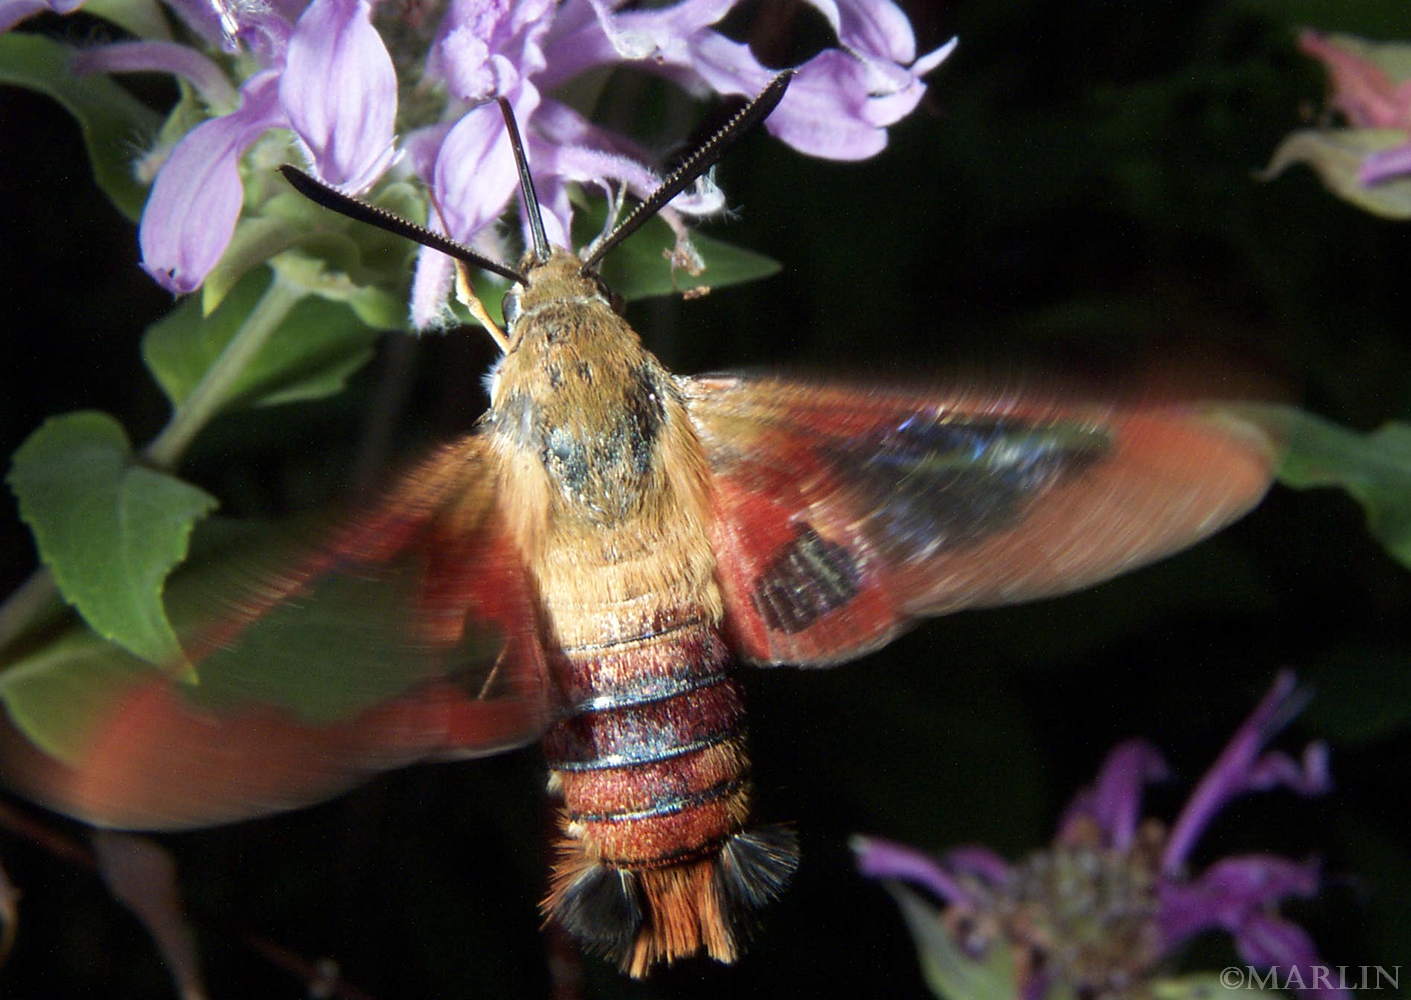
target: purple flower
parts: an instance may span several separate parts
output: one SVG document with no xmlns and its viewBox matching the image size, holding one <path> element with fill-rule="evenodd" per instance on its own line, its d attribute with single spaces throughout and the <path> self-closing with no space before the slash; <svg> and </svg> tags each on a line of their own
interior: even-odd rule
<svg viewBox="0 0 1411 1000">
<path fill-rule="evenodd" d="M 1222 858 L 1195 875 L 1187 869 L 1190 852 L 1200 834 L 1227 803 L 1246 792 L 1285 787 L 1308 796 L 1329 789 L 1326 747 L 1312 743 L 1300 761 L 1262 749 L 1304 704 L 1291 674 L 1284 672 L 1238 731 L 1188 800 L 1169 831 L 1157 820 L 1140 818 L 1143 785 L 1167 776 L 1166 764 L 1154 747 L 1137 739 L 1111 751 L 1095 782 L 1077 794 L 1063 817 L 1053 845 L 1013 865 L 985 848 L 971 847 L 950 851 L 939 860 L 903 845 L 868 838 L 858 841 L 859 865 L 865 875 L 919 884 L 944 902 L 947 926 L 957 929 L 960 947 L 978 959 L 996 940 L 1007 944 L 1013 956 L 1022 996 L 1042 999 L 1050 988 L 1096 993 L 1126 989 L 1153 976 L 1163 960 L 1193 936 L 1215 928 L 1230 934 L 1243 960 L 1265 969 L 1278 969 L 1277 981 L 1312 984 L 1300 993 L 1325 1000 L 1345 997 L 1345 991 L 1321 984 L 1317 954 L 1307 934 L 1275 912 L 1280 899 L 1313 896 L 1320 885 L 1317 867 L 1262 853 Z"/>
<path fill-rule="evenodd" d="M 251 45 L 269 67 L 248 79 L 240 89 L 241 103 L 237 110 L 199 125 L 175 146 L 156 179 L 139 228 L 144 268 L 165 287 L 179 293 L 195 290 L 219 260 L 232 236 L 243 205 L 244 186 L 238 165 L 250 148 L 273 128 L 292 128 L 314 172 L 328 183 L 359 191 L 373 183 L 392 161 L 397 89 L 391 58 L 370 20 L 371 7 L 367 0 L 313 0 L 293 25 L 272 11 L 250 21 Z M 183 72 L 172 60 L 163 58 L 144 68 Z"/>
<path fill-rule="evenodd" d="M 286 123 L 278 98 L 278 73 L 267 71 L 252 78 L 241 90 L 241 106 L 236 112 L 200 124 L 176 146 L 155 180 L 138 230 L 144 268 L 158 282 L 176 293 L 193 291 L 217 263 L 233 233 L 243 202 L 243 184 L 237 166 L 242 155 L 269 129 Z"/>
<path fill-rule="evenodd" d="M 5 32 L 20 22 L 43 12 L 49 11 L 59 14 L 69 14 L 81 7 L 84 0 L 0 0 L 0 32 Z"/>
<path fill-rule="evenodd" d="M 1305 31 L 1300 35 L 1299 46 L 1305 53 L 1319 59 L 1328 71 L 1332 86 L 1330 102 L 1354 129 L 1401 129 L 1411 132 L 1411 79 L 1394 79 L 1384 64 L 1366 55 L 1371 45 L 1344 38 L 1332 37 L 1313 31 Z M 1358 181 L 1367 186 L 1411 173 L 1411 142 L 1366 155 L 1358 171 Z"/>
<path fill-rule="evenodd" d="M 660 181 L 647 164 L 648 157 L 626 139 L 596 128 L 568 106 L 546 95 L 585 71 L 629 61 L 693 90 L 754 96 L 776 72 L 761 65 L 746 47 L 710 29 L 735 6 L 738 0 L 688 0 L 660 9 L 619 13 L 605 0 L 561 4 L 535 0 L 516 5 L 475 0 L 453 0 L 428 60 L 428 73 L 443 80 L 452 94 L 471 105 L 497 96 L 508 98 L 524 133 L 552 243 L 567 244 L 571 221 L 568 183 L 616 186 L 642 198 Z M 803 152 L 844 160 L 871 156 L 885 145 L 885 128 L 913 109 L 925 89 L 918 79 L 948 56 L 953 43 L 915 61 L 911 26 L 890 0 L 848 0 L 816 3 L 833 25 L 844 48 L 827 50 L 804 65 L 766 128 Z M 417 173 L 427 180 L 443 226 L 452 237 L 469 243 L 503 212 L 516 191 L 513 167 L 497 109 L 484 105 L 472 108 L 448 132 L 442 124 L 408 137 Z M 453 270 L 445 255 L 422 249 L 413 285 L 412 316 L 415 326 L 435 325 L 442 317 Z M 679 196 L 662 215 L 685 244 L 681 215 L 704 216 L 723 208 L 723 196 L 707 183 Z"/>
<path fill-rule="evenodd" d="M 246 182 L 286 156 L 284 130 L 291 130 L 312 171 L 329 184 L 357 193 L 370 189 L 389 169 L 418 176 L 427 191 L 430 222 L 459 241 L 482 244 L 499 239 L 492 226 L 512 203 L 517 184 L 495 97 L 507 98 L 519 119 L 553 243 L 567 245 L 572 219 L 569 185 L 593 185 L 614 197 L 624 192 L 643 197 L 659 183 L 649 154 L 627 138 L 597 127 L 551 95 L 581 73 L 627 63 L 672 80 L 696 94 L 755 95 L 778 71 L 760 65 L 748 48 L 713 29 L 740 0 L 685 0 L 662 8 L 622 11 L 623 0 L 452 0 L 420 10 L 362 0 L 280 0 L 267 4 L 166 0 L 211 48 L 244 47 L 247 78 L 231 82 L 217 63 L 193 49 L 154 39 L 99 48 L 82 54 L 75 69 L 85 72 L 167 71 L 190 82 L 216 116 L 193 128 L 172 147 L 157 176 L 140 226 L 144 268 L 175 293 L 193 291 L 220 260 L 241 217 L 259 215 L 276 186 Z M 913 110 L 925 90 L 921 78 L 946 58 L 954 42 L 917 58 L 911 26 L 892 0 L 809 0 L 831 27 L 839 43 L 805 62 L 767 128 L 803 153 L 839 159 L 863 159 L 884 148 L 888 127 Z M 447 257 L 423 249 L 414 279 L 411 312 L 416 326 L 442 321 L 453 269 Z M 721 211 L 725 198 L 707 179 L 675 199 L 662 216 L 676 232 L 681 255 L 691 257 L 683 219 Z M 0 28 L 44 9 L 72 10 L 80 0 L 0 0 Z M 399 107 L 398 93 L 414 95 L 409 107 Z"/>
<path fill-rule="evenodd" d="M 365 190 L 382 175 L 394 158 L 393 133 L 397 107 L 397 81 L 392 59 L 370 20 L 370 4 L 365 0 L 314 0 L 299 18 L 289 45 L 279 85 L 280 103 L 316 172 L 327 183 L 354 191 Z"/>
<path fill-rule="evenodd" d="M 240 102 L 239 95 L 217 63 L 194 48 L 167 41 L 142 41 L 117 43 L 78 52 L 70 67 L 80 76 L 98 73 L 157 71 L 171 73 L 191 85 L 209 108 L 223 114 L 233 111 Z"/>
</svg>

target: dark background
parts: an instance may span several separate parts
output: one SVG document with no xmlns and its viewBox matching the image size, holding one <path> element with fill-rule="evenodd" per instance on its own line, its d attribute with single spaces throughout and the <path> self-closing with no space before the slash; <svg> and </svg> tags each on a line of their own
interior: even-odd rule
<svg viewBox="0 0 1411 1000">
<path fill-rule="evenodd" d="M 748 673 L 761 816 L 797 821 L 806 859 L 796 883 L 737 968 L 690 961 L 645 984 L 629 983 L 595 960 L 579 960 L 536 926 L 547 853 L 543 766 L 534 748 L 475 764 L 424 767 L 387 776 L 335 802 L 286 816 L 160 839 L 176 854 L 215 996 L 301 996 L 300 984 L 252 953 L 242 939 L 252 931 L 308 957 L 334 957 L 350 981 L 376 997 L 546 996 L 551 962 L 588 997 L 925 996 L 910 941 L 889 898 L 854 873 L 846 840 L 861 831 L 937 849 L 978 841 L 1014 858 L 1047 842 L 1063 805 L 1119 739 L 1143 734 L 1167 751 L 1178 778 L 1151 793 L 1149 813 L 1167 819 L 1281 666 L 1294 667 L 1317 695 L 1281 745 L 1330 740 L 1337 792 L 1309 802 L 1281 792 L 1237 801 L 1201 841 L 1197 862 L 1255 849 L 1324 859 L 1329 884 L 1318 900 L 1288 904 L 1331 964 L 1411 965 L 1405 900 L 1411 889 L 1411 824 L 1402 808 L 1411 756 L 1411 577 L 1367 536 L 1358 507 L 1343 494 L 1276 490 L 1250 518 L 1190 552 L 1079 596 L 926 623 L 882 652 L 836 671 Z M 1361 430 L 1411 415 L 1411 338 L 1406 317 L 1411 228 L 1371 218 L 1329 197 L 1305 170 L 1266 184 L 1255 177 L 1284 133 L 1306 124 L 1323 102 L 1323 74 L 1293 46 L 1299 25 L 1411 39 L 1404 0 L 1142 0 L 910 3 L 921 52 L 958 33 L 962 44 L 882 155 L 857 165 L 811 160 L 757 134 L 726 160 L 720 178 L 739 216 L 710 231 L 782 261 L 778 277 L 697 300 L 638 303 L 628 317 L 675 371 L 780 366 L 882 379 L 978 363 L 1092 373 L 1132 364 L 1158 370 L 1204 356 L 1207 369 L 1263 372 L 1315 412 Z M 6 155 L 0 158 L 0 308 L 7 319 L 0 382 L 0 451 L 9 454 L 46 415 L 90 407 L 117 414 L 140 443 L 159 430 L 166 408 L 138 359 L 138 337 L 171 303 L 137 268 L 134 232 L 91 186 L 75 127 L 58 107 L 22 91 L 0 91 Z M 483 402 L 479 378 L 494 354 L 483 335 L 388 339 L 378 360 L 337 400 L 230 416 L 208 428 L 182 470 L 239 514 L 289 510 L 335 493 L 361 468 L 470 427 Z M 23 892 L 20 940 L 0 983 L 4 997 L 161 996 L 170 987 L 145 933 L 92 875 L 0 830 L 0 862 Z M 6 494 L 0 512 L 0 585 L 19 584 L 33 567 L 33 550 Z M 1211 935 L 1188 954 L 1188 968 L 1219 968 L 1234 959 L 1224 939 Z M 92 23 L 49 19 L 31 26 L 81 41 Z"/>
</svg>

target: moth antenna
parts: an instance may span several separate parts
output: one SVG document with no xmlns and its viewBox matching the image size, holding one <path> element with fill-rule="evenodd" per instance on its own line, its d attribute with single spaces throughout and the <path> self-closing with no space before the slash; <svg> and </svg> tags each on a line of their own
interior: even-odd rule
<svg viewBox="0 0 1411 1000">
<path fill-rule="evenodd" d="M 301 194 L 322 207 L 441 252 L 457 260 L 500 275 L 521 285 L 528 283 L 526 277 L 507 265 L 494 261 L 465 245 L 369 203 L 345 194 L 287 163 L 278 168 L 287 181 Z"/>
<path fill-rule="evenodd" d="M 728 149 L 742 134 L 769 115 L 781 101 L 795 72 L 787 69 L 773 78 L 766 88 L 680 164 L 653 193 L 640 203 L 605 237 L 595 246 L 583 264 L 583 273 L 592 270 L 605 254 L 635 232 L 653 216 L 669 201 L 719 161 Z"/>
<path fill-rule="evenodd" d="M 536 261 L 541 264 L 549 260 L 551 252 L 543 222 L 540 206 L 529 169 L 521 135 L 510 102 L 501 96 L 497 101 L 503 114 L 511 146 L 518 170 L 521 192 L 531 232 L 533 254 Z"/>
</svg>

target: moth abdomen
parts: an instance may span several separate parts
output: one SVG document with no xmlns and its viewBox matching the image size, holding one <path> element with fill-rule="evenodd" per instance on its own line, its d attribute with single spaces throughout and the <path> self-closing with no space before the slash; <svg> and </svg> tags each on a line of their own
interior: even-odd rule
<svg viewBox="0 0 1411 1000">
<path fill-rule="evenodd" d="M 686 615 L 684 622 L 635 636 L 565 650 L 559 680 L 575 711 L 546 734 L 545 751 L 564 799 L 560 853 L 545 911 L 636 977 L 655 965 L 704 950 L 723 962 L 736 958 L 748 912 L 781 891 L 796 865 L 797 850 L 756 851 L 752 844 L 786 842 L 746 832 L 751 792 L 741 693 L 727 671 L 729 654 L 716 629 L 701 616 Z"/>
<path fill-rule="evenodd" d="M 602 857 L 624 866 L 654 867 L 714 845 L 742 823 L 748 807 L 748 761 L 744 738 L 744 707 L 739 688 L 726 670 L 730 654 L 714 628 L 699 616 L 685 615 L 683 623 L 637 635 L 564 650 L 557 677 L 572 714 L 548 731 L 543 742 L 547 759 L 565 795 L 565 819 L 572 835 L 581 833 Z"/>
</svg>

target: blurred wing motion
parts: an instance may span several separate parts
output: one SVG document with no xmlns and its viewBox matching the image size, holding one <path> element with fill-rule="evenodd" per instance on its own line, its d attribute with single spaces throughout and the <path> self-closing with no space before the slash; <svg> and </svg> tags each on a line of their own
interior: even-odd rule
<svg viewBox="0 0 1411 1000">
<path fill-rule="evenodd" d="M 321 543 L 267 547 L 186 571 L 168 588 L 167 601 L 198 679 L 184 679 L 185 664 L 159 671 L 80 629 L 0 673 L 0 692 L 14 725 L 0 733 L 0 768 L 30 796 L 100 825 L 158 829 L 203 825 L 296 807 L 330 796 L 371 773 L 430 758 L 487 754 L 535 739 L 552 721 L 557 702 L 548 682 L 533 589 L 494 493 L 482 438 L 471 437 L 442 449 L 405 477 L 376 507 L 323 533 Z M 1100 404 L 1031 391 L 867 392 L 783 379 L 726 376 L 679 380 L 712 474 L 715 515 L 710 529 L 729 640 L 740 657 L 758 663 L 830 664 L 850 659 L 882 644 L 917 617 L 1029 599 L 1088 585 L 1201 539 L 1257 503 L 1271 479 L 1272 442 L 1213 406 L 1179 403 Z"/>
<path fill-rule="evenodd" d="M 713 538 L 730 637 L 739 655 L 756 663 L 829 664 L 851 659 L 885 642 L 916 617 L 1029 599 L 1081 588 L 1191 544 L 1242 514 L 1261 498 L 1270 482 L 1274 449 L 1268 439 L 1209 408 L 1189 403 L 1093 404 L 1027 390 L 917 393 L 860 390 L 777 378 L 722 376 L 680 380 L 712 471 L 715 491 Z"/>
<path fill-rule="evenodd" d="M 81 629 L 45 649 L 31 671 L 22 660 L 0 676 L 0 687 L 14 724 L 2 736 L 6 777 L 36 799 L 102 826 L 174 828 L 214 823 L 292 808 L 330 796 L 374 772 L 429 758 L 488 754 L 532 740 L 548 725 L 549 701 L 530 588 L 495 503 L 480 438 L 470 437 L 443 449 L 408 474 L 372 512 L 337 523 L 318 544 L 270 546 L 187 571 L 169 586 L 166 600 L 198 679 L 193 682 L 129 657 Z"/>
</svg>

